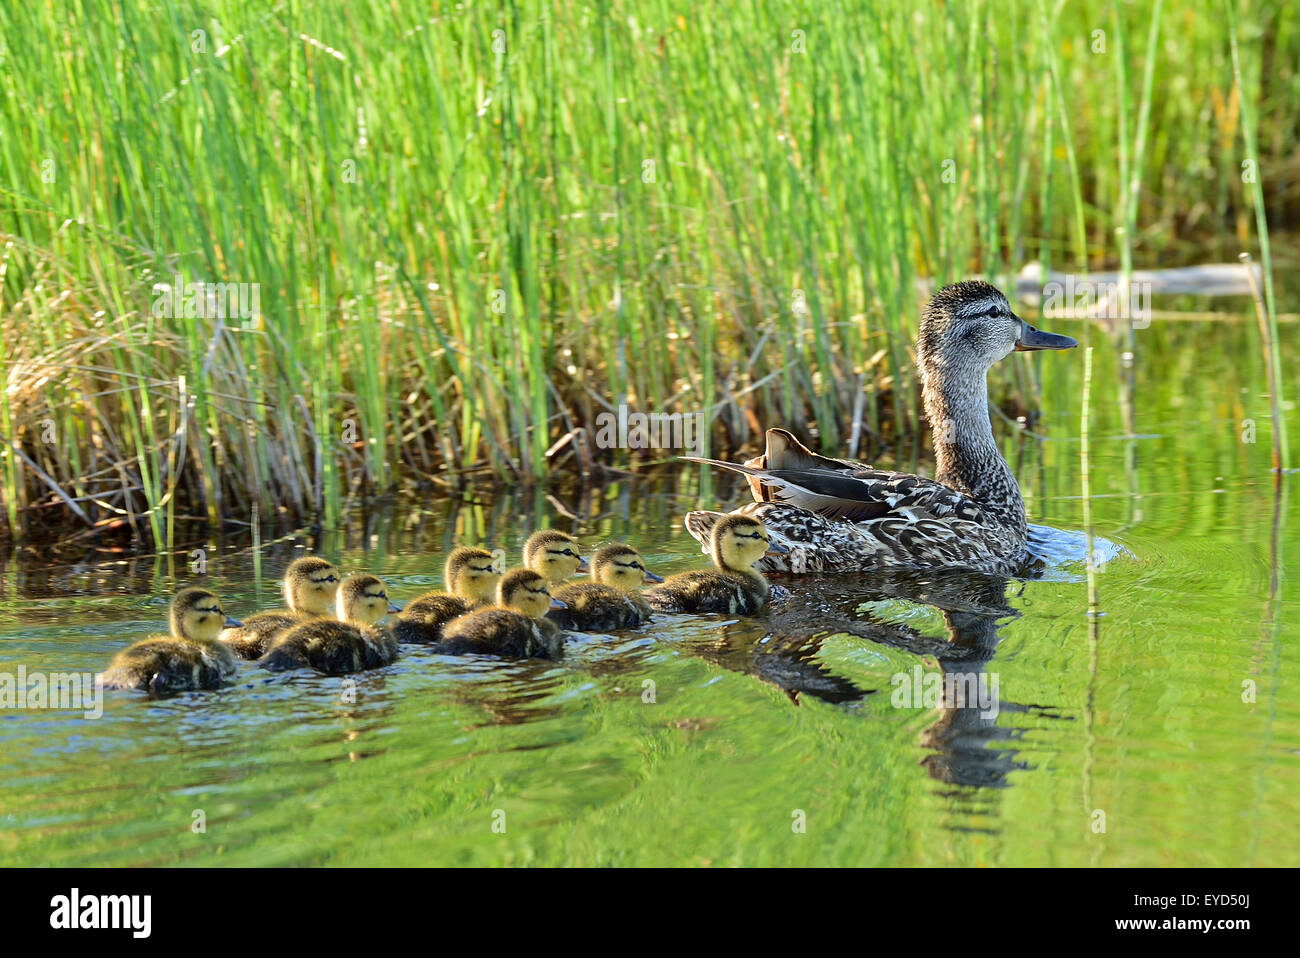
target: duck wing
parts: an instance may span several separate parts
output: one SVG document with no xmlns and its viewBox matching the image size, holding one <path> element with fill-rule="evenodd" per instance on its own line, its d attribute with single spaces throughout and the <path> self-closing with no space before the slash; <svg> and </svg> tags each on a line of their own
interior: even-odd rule
<svg viewBox="0 0 1300 958">
<path fill-rule="evenodd" d="M 791 505 L 830 519 L 853 522 L 863 522 L 898 515 L 933 518 L 951 517 L 980 521 L 984 512 L 978 503 L 954 489 L 936 481 L 909 474 L 862 468 L 760 468 L 698 457 L 682 457 L 692 461 L 716 466 L 744 474 L 761 486 L 763 495 L 755 500 Z"/>
<path fill-rule="evenodd" d="M 765 453 L 744 462 L 745 466 L 759 470 L 784 470 L 851 471 L 872 468 L 868 465 L 857 461 L 834 459 L 820 455 L 807 448 L 789 431 L 779 428 L 767 429 Z M 775 501 L 759 476 L 749 475 L 748 482 L 755 501 Z"/>
</svg>

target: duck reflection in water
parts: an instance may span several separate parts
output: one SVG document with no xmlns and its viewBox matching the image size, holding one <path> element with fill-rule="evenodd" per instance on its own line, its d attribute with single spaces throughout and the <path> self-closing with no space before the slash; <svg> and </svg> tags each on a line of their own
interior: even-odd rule
<svg viewBox="0 0 1300 958">
<path fill-rule="evenodd" d="M 1054 707 L 1006 701 L 997 674 L 989 675 L 987 666 L 997 650 L 1000 624 L 1022 614 L 1006 602 L 1010 577 L 954 570 L 900 571 L 862 575 L 800 576 L 797 592 L 775 597 L 769 618 L 740 620 L 721 629 L 713 642 L 689 644 L 690 652 L 727 669 L 748 674 L 782 689 L 796 705 L 805 694 L 833 703 L 852 703 L 872 693 L 887 694 L 896 706 L 937 709 L 938 718 L 921 733 L 918 744 L 927 752 L 920 762 L 936 780 L 963 786 L 1005 787 L 1008 772 L 1028 768 L 1013 749 L 991 747 L 995 742 L 1016 739 L 1021 731 L 996 724 L 1000 712 L 1040 712 L 1057 718 Z M 861 637 L 938 664 L 938 673 L 918 667 L 896 675 L 890 687 L 865 689 L 816 660 L 827 638 L 845 634 Z M 889 612 L 906 608 L 900 602 L 931 606 L 942 614 L 947 636 L 928 635 Z"/>
</svg>

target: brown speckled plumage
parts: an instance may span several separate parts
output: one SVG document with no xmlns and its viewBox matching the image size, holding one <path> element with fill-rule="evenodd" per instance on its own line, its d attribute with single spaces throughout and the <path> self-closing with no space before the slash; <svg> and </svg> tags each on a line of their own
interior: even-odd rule
<svg viewBox="0 0 1300 958">
<path fill-rule="evenodd" d="M 856 571 L 898 567 L 959 568 L 995 573 L 1014 573 L 1025 563 L 1027 524 L 1019 485 L 994 441 L 987 405 L 987 369 L 1015 350 L 1070 348 L 1078 344 L 1070 338 L 1037 331 L 1014 314 L 1000 290 L 979 280 L 941 288 L 924 310 L 918 343 L 918 363 L 923 379 L 924 404 L 934 437 L 937 466 L 935 479 L 874 469 L 863 464 L 816 455 L 785 430 L 769 429 L 765 453 L 743 465 L 695 459 L 746 474 L 756 501 L 736 511 L 761 520 L 775 541 L 789 548 L 789 554 L 764 556 L 758 570 L 802 573 Z M 686 516 L 686 529 L 704 544 L 722 513 L 692 512 Z"/>
</svg>

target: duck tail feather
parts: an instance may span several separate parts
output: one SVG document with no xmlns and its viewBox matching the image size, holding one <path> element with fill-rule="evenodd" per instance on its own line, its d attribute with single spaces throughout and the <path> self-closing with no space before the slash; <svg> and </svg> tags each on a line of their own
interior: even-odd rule
<svg viewBox="0 0 1300 958">
<path fill-rule="evenodd" d="M 715 466 L 748 475 L 754 475 L 757 471 L 752 467 L 720 460 L 701 457 L 689 456 L 680 456 L 681 459 L 702 464 Z"/>
<path fill-rule="evenodd" d="M 812 451 L 787 430 L 778 428 L 770 428 L 766 435 L 765 469 L 774 470 L 842 470 L 860 465 L 846 460 L 838 460 L 822 456 Z"/>
</svg>

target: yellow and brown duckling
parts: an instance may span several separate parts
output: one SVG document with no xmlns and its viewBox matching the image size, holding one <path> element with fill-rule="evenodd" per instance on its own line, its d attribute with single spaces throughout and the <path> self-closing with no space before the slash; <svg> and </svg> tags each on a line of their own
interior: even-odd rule
<svg viewBox="0 0 1300 958">
<path fill-rule="evenodd" d="M 593 582 L 565 586 L 554 593 L 556 599 L 564 603 L 565 608 L 552 610 L 547 617 L 561 627 L 569 630 L 603 632 L 639 626 L 650 620 L 652 609 L 639 593 L 643 582 L 664 582 L 662 578 L 647 570 L 638 552 L 630 546 L 615 543 L 595 551 L 590 564 Z"/>
<path fill-rule="evenodd" d="M 239 622 L 228 617 L 215 594 L 205 588 L 189 587 L 179 591 L 170 603 L 169 614 L 170 635 L 151 637 L 131 645 L 114 656 L 102 676 L 104 686 L 110 688 L 142 689 L 156 695 L 185 691 L 218 688 L 233 682 L 238 661 L 234 653 L 217 639 L 224 625 L 238 626 Z"/>
<path fill-rule="evenodd" d="M 588 571 L 588 565 L 575 538 L 557 530 L 549 529 L 535 532 L 525 543 L 523 551 L 523 567 L 542 575 L 551 586 L 558 586 L 577 573 Z"/>
<path fill-rule="evenodd" d="M 497 586 L 502 576 L 491 553 L 481 548 L 462 547 L 455 550 L 449 555 L 444 568 L 444 584 L 449 591 L 425 593 L 408 603 L 391 627 L 391 632 L 399 643 L 435 643 L 441 640 L 447 622 L 477 609 L 489 606 L 494 602 Z"/>
<path fill-rule="evenodd" d="M 303 622 L 328 616 L 335 599 L 341 577 L 333 564 L 319 557 L 309 556 L 296 559 L 286 570 L 283 580 L 284 597 L 289 610 L 257 613 L 246 618 L 240 626 L 223 631 L 219 638 L 242 658 L 256 660 L 266 653 L 273 639 L 288 629 Z"/>
<path fill-rule="evenodd" d="M 666 612 L 718 613 L 751 615 L 761 610 L 768 601 L 770 590 L 766 578 L 752 567 L 769 551 L 784 552 L 785 547 L 772 542 L 762 523 L 747 515 L 731 513 L 719 519 L 711 531 L 710 550 L 715 568 L 710 570 L 695 570 L 671 576 L 662 585 L 645 592 L 645 598 L 653 609 Z"/>
<path fill-rule="evenodd" d="M 327 674 L 342 674 L 385 666 L 393 662 L 398 654 L 397 642 L 387 630 L 376 628 L 376 624 L 389 612 L 398 610 L 389 600 L 385 584 L 373 575 L 357 573 L 345 578 L 338 589 L 339 619 L 318 618 L 301 622 L 275 637 L 258 664 L 273 671 L 310 667 Z"/>
<path fill-rule="evenodd" d="M 447 654 L 488 654 L 506 657 L 556 659 L 562 656 L 564 637 L 559 628 L 544 617 L 554 603 L 546 578 L 533 570 L 522 568 L 505 573 L 497 587 L 497 607 L 472 612 L 447 624 L 438 651 Z"/>
</svg>

